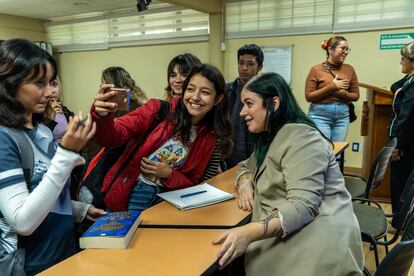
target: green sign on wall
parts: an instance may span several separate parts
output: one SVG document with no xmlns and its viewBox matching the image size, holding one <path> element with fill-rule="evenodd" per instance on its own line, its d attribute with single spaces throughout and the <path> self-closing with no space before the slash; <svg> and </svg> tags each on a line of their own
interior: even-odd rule
<svg viewBox="0 0 414 276">
<path fill-rule="evenodd" d="M 400 33 L 396 34 L 381 34 L 380 37 L 380 50 L 385 50 L 400 49 L 405 45 L 409 43 L 414 41 L 414 33 Z"/>
</svg>

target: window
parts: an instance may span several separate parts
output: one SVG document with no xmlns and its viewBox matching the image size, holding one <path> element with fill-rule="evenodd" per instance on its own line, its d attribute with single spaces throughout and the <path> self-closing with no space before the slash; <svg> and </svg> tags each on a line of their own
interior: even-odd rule
<svg viewBox="0 0 414 276">
<path fill-rule="evenodd" d="M 107 18 L 102 20 L 96 20 L 87 22 L 75 23 L 70 23 L 59 25 L 52 25 L 47 28 L 48 34 L 48 40 L 54 45 L 84 44 L 92 42 L 95 43 L 104 43 L 108 42 L 108 22 Z"/>
<path fill-rule="evenodd" d="M 225 6 L 225 25 L 227 38 L 238 37 L 244 37 L 284 35 L 308 33 L 330 32 L 332 28 L 333 0 L 255 0 L 251 1 L 227 2 Z"/>
<path fill-rule="evenodd" d="M 48 40 L 61 51 L 70 51 L 94 49 L 104 49 L 115 46 L 156 43 L 169 43 L 172 41 L 182 41 L 207 40 L 209 32 L 209 15 L 204 13 L 188 9 L 185 9 L 162 3 L 162 4 L 151 5 L 149 9 L 144 13 L 137 13 L 135 9 L 116 11 L 111 12 L 107 14 L 94 15 L 88 18 L 84 16 L 67 20 L 57 20 L 47 23 Z"/>
<path fill-rule="evenodd" d="M 334 32 L 334 33 L 352 31 L 380 29 L 387 29 L 409 27 L 414 26 L 414 0 L 238 0 L 227 0 L 225 4 L 225 21 L 226 37 L 230 38 L 287 35 Z"/>
<path fill-rule="evenodd" d="M 414 24 L 414 0 L 335 0 L 334 32 L 340 32 L 362 30 L 384 29 L 408 27 L 412 27 Z"/>
</svg>

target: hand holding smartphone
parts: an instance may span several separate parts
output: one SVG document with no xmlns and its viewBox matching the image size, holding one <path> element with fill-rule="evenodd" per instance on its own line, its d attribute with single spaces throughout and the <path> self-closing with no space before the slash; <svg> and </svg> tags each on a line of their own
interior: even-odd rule
<svg viewBox="0 0 414 276">
<path fill-rule="evenodd" d="M 129 111 L 130 105 L 131 92 L 129 89 L 123 88 L 113 88 L 109 89 L 112 91 L 116 91 L 118 93 L 116 95 L 108 99 L 107 102 L 117 103 L 117 109 L 120 110 L 125 111 Z"/>
</svg>

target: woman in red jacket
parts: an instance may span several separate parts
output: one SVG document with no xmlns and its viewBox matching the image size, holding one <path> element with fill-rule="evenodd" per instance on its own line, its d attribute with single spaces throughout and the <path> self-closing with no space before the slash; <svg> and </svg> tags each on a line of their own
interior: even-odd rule
<svg viewBox="0 0 414 276">
<path fill-rule="evenodd" d="M 103 84 L 99 90 L 92 108 L 92 116 L 97 125 L 96 140 L 104 146 L 117 146 L 129 141 L 127 148 L 120 158 L 106 174 L 103 185 L 102 192 L 106 192 L 104 200 L 107 207 L 112 211 L 133 210 L 143 210 L 159 202 L 156 196 L 159 192 L 187 187 L 198 184 L 213 151 L 216 139 L 219 139 L 219 147 L 223 156 L 227 156 L 232 149 L 231 134 L 231 123 L 229 117 L 228 99 L 225 93 L 225 81 L 219 70 L 213 66 L 201 63 L 193 68 L 184 83 L 182 97 L 177 97 L 172 100 L 171 107 L 172 113 L 154 129 L 152 133 L 146 137 L 141 137 L 149 127 L 157 114 L 160 106 L 160 100 L 151 99 L 143 106 L 114 121 L 113 114 L 116 110 L 117 104 L 106 101 L 117 93 L 110 84 Z M 141 146 L 126 167 L 120 172 L 122 163 L 130 154 L 135 145 L 142 141 Z"/>
</svg>

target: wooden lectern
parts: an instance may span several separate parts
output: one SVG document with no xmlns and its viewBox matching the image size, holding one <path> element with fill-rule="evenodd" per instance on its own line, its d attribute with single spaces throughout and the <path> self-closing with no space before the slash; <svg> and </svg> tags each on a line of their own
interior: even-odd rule
<svg viewBox="0 0 414 276">
<path fill-rule="evenodd" d="M 369 113 L 362 116 L 366 118 L 367 132 L 364 141 L 363 159 L 362 174 L 363 178 L 367 180 L 371 169 L 371 165 L 377 154 L 382 148 L 388 144 L 390 140 L 388 134 L 387 127 L 390 120 L 394 114 L 392 110 L 392 103 L 394 95 L 391 91 L 371 85 L 363 83 L 359 83 L 360 87 L 366 88 L 366 99 L 368 108 L 364 108 L 364 112 Z M 377 188 L 373 189 L 370 195 L 373 198 L 388 202 L 390 201 L 390 170 L 388 167 L 383 180 Z M 362 126 L 365 124 L 362 121 Z"/>
</svg>

